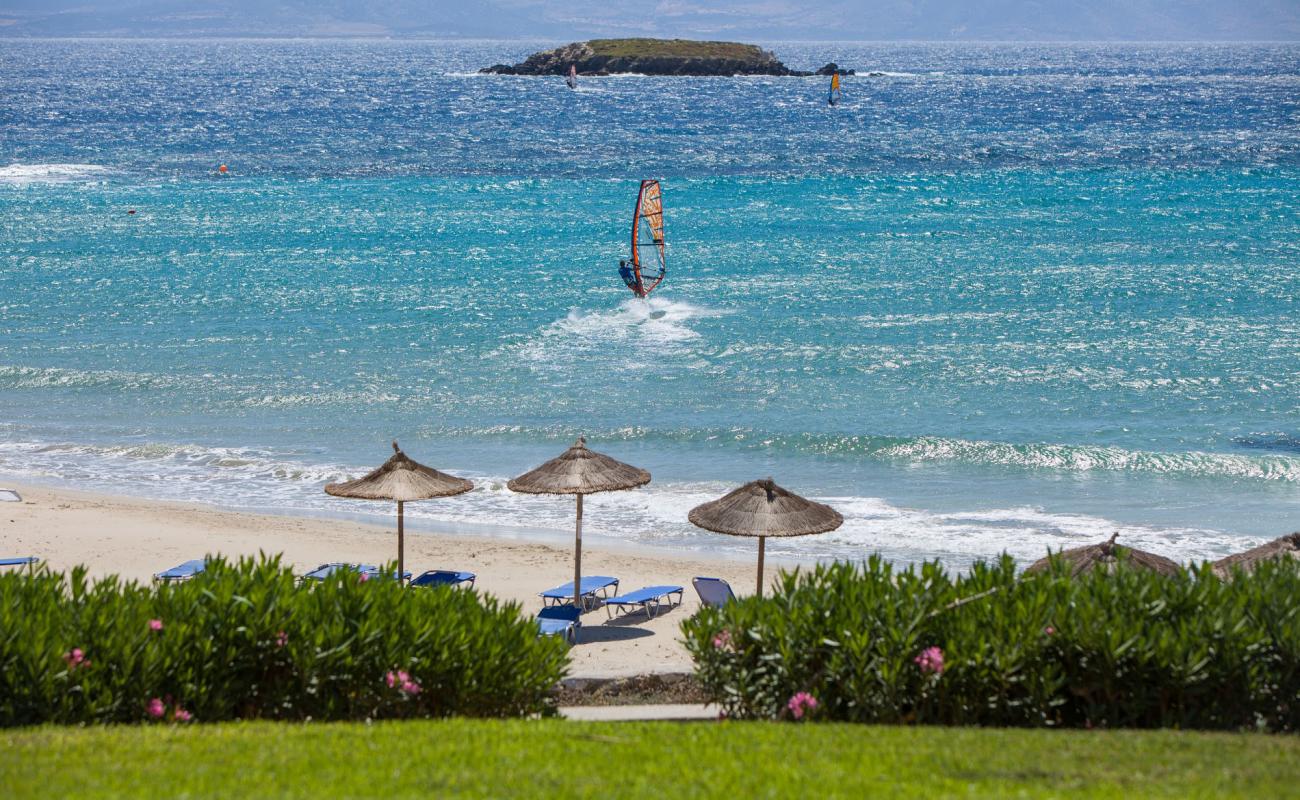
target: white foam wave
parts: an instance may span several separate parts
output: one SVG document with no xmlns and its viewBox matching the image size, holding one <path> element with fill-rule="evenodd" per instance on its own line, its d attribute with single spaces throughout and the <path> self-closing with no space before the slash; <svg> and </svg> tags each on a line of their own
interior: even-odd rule
<svg viewBox="0 0 1300 800">
<path fill-rule="evenodd" d="M 1281 456 L 1260 457 L 1235 454 L 1198 452 L 1168 453 L 1127 450 L 1119 447 L 1054 444 L 1036 444 L 1028 445 L 937 437 L 917 437 L 874 448 L 875 455 L 921 461 L 949 461 L 1083 472 L 1095 470 L 1174 474 L 1287 482 L 1300 482 L 1300 459 Z"/>
<path fill-rule="evenodd" d="M 582 312 L 574 309 L 563 319 L 553 324 L 552 329 L 557 334 L 587 337 L 625 338 L 640 334 L 668 341 L 676 341 L 697 338 L 699 334 L 687 327 L 685 322 L 710 314 L 705 310 L 691 304 L 652 297 L 645 300 L 630 299 L 623 302 L 613 311 Z"/>
<path fill-rule="evenodd" d="M 264 450 L 147 443 L 119 445 L 93 445 L 68 443 L 0 442 L 0 472 L 15 476 L 52 477 L 75 484 L 129 491 L 133 486 L 152 496 L 220 503 L 229 501 L 223 492 L 227 487 L 243 486 L 250 498 L 274 498 L 283 494 L 284 484 L 313 484 L 343 479 L 350 472 L 342 465 L 319 465 L 291 459 Z M 213 490 L 209 496 L 195 496 L 195 487 Z"/>
<path fill-rule="evenodd" d="M 179 386 L 183 381 L 173 378 L 144 373 L 109 370 L 83 370 L 7 365 L 0 365 L 0 387 L 25 388 L 70 388 L 113 387 L 127 389 L 140 389 Z"/>
<path fill-rule="evenodd" d="M 1214 559 L 1263 541 L 1210 529 L 1129 524 L 1093 515 L 1050 512 L 1033 505 L 951 512 L 937 512 L 891 505 L 877 498 L 831 497 L 821 498 L 845 515 L 845 524 L 838 530 L 819 538 L 826 540 L 818 546 L 841 552 L 855 547 L 863 554 L 877 551 L 892 559 L 904 561 L 939 558 L 952 565 L 962 565 L 1007 552 L 1023 565 L 1044 556 L 1047 552 L 1097 543 L 1118 532 L 1123 543 L 1169 556 L 1180 561 Z"/>
<path fill-rule="evenodd" d="M 0 183 L 20 184 L 33 183 L 58 183 L 101 178 L 110 172 L 107 167 L 89 164 L 15 164 L 0 167 Z"/>
<path fill-rule="evenodd" d="M 588 359 L 599 354 L 615 366 L 635 368 L 683 350 L 685 345 L 701 336 L 689 325 L 693 320 L 720 315 L 722 312 L 664 298 L 652 296 L 646 299 L 627 299 L 611 310 L 572 310 L 564 317 L 546 326 L 533 338 L 516 350 L 519 355 L 531 361 L 552 364 L 564 360 Z"/>
<path fill-rule="evenodd" d="M 359 391 L 324 391 L 305 393 L 275 394 L 266 394 L 248 397 L 239 402 L 247 407 L 269 407 L 290 408 L 294 407 L 355 405 L 372 406 L 398 403 L 402 398 L 398 394 L 373 388 Z"/>
</svg>

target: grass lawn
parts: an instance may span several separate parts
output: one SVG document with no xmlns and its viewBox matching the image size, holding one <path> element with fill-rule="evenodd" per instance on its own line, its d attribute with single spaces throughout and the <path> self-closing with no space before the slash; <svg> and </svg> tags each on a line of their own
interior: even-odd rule
<svg viewBox="0 0 1300 800">
<path fill-rule="evenodd" d="M 7 798 L 50 797 L 377 797 L 562 797 L 566 798 L 875 796 L 895 797 L 926 792 L 939 797 L 1286 797 L 1300 792 L 1300 737 L 1172 732 L 995 730 L 744 723 L 591 723 L 451 720 L 360 724 L 295 724 L 249 723 L 186 727 L 34 728 L 0 733 L 0 794 Z"/>
</svg>

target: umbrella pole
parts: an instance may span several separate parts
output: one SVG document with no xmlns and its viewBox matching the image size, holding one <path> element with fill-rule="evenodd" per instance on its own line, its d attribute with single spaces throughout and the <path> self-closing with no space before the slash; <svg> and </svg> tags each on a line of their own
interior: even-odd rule
<svg viewBox="0 0 1300 800">
<path fill-rule="evenodd" d="M 760 598 L 763 593 L 763 580 L 766 536 L 759 536 L 758 564 L 757 594 Z"/>
<path fill-rule="evenodd" d="M 398 580 L 401 581 L 404 573 L 404 506 L 403 501 L 397 501 L 397 523 L 398 545 Z"/>
<path fill-rule="evenodd" d="M 574 606 L 581 614 L 581 558 L 583 506 L 583 496 L 580 492 L 576 497 L 575 558 L 574 601 Z"/>
</svg>

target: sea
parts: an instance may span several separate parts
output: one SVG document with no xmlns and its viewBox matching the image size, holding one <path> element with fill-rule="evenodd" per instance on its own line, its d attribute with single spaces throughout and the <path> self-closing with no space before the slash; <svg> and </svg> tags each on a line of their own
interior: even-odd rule
<svg viewBox="0 0 1300 800">
<path fill-rule="evenodd" d="M 851 67 L 839 106 L 827 106 L 828 78 L 589 77 L 573 92 L 560 79 L 477 75 L 485 65 L 517 61 L 552 42 L 490 41 L 0 40 L 0 479 L 279 513 L 391 520 L 391 505 L 329 498 L 322 485 L 380 465 L 396 440 L 416 460 L 473 479 L 471 494 L 407 506 L 416 531 L 571 541 L 573 501 L 511 493 L 505 481 L 560 453 L 575 440 L 653 473 L 648 487 L 587 498 L 587 535 L 635 549 L 752 559 L 755 542 L 694 529 L 686 512 L 746 481 L 764 477 L 839 509 L 846 521 L 835 533 L 770 542 L 769 553 L 790 563 L 882 555 L 905 564 L 935 558 L 956 571 L 1005 552 L 1021 560 L 1110 537 L 1181 560 L 1213 559 L 1300 528 L 1300 45 L 766 43 L 790 68 Z M 668 278 L 646 302 L 619 282 L 640 179 L 663 181 Z"/>
</svg>

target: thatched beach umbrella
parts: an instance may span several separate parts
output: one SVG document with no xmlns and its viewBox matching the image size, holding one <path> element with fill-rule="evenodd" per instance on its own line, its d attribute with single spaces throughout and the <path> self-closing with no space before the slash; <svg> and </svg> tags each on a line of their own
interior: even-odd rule
<svg viewBox="0 0 1300 800">
<path fill-rule="evenodd" d="M 392 444 L 395 454 L 377 469 L 355 480 L 325 485 L 324 491 L 333 496 L 359 499 L 397 501 L 398 562 L 398 578 L 404 574 L 404 502 L 457 495 L 472 490 L 473 484 L 468 480 L 449 475 L 416 462 L 405 455 L 395 440 Z"/>
<path fill-rule="evenodd" d="M 762 596 L 766 537 L 793 537 L 827 532 L 837 529 L 843 522 L 843 516 L 827 505 L 808 500 L 776 485 L 771 478 L 749 482 L 719 499 L 697 506 L 689 512 L 688 519 L 694 525 L 720 534 L 759 537 L 757 593 Z"/>
<path fill-rule="evenodd" d="M 1066 550 L 1038 560 L 1026 569 L 1025 573 L 1033 573 L 1047 570 L 1054 557 L 1067 563 L 1070 574 L 1076 576 L 1093 569 L 1101 569 L 1109 573 L 1115 571 L 1121 562 L 1131 567 L 1146 569 L 1166 576 L 1178 573 L 1179 565 L 1170 559 L 1145 551 L 1116 544 L 1117 532 L 1107 541 L 1099 544 Z"/>
<path fill-rule="evenodd" d="M 574 606 L 581 609 L 581 538 L 584 495 L 633 488 L 647 484 L 651 479 L 650 473 L 588 449 L 581 435 L 573 446 L 557 457 L 528 472 L 509 481 L 507 485 L 511 491 L 534 494 L 571 494 L 576 496 Z"/>
<path fill-rule="evenodd" d="M 1215 573 L 1221 577 L 1229 577 L 1234 567 L 1249 573 L 1261 562 L 1278 558 L 1293 558 L 1300 559 L 1300 532 L 1295 532 L 1281 537 L 1273 541 L 1246 551 L 1228 556 L 1213 563 L 1212 567 Z"/>
</svg>

